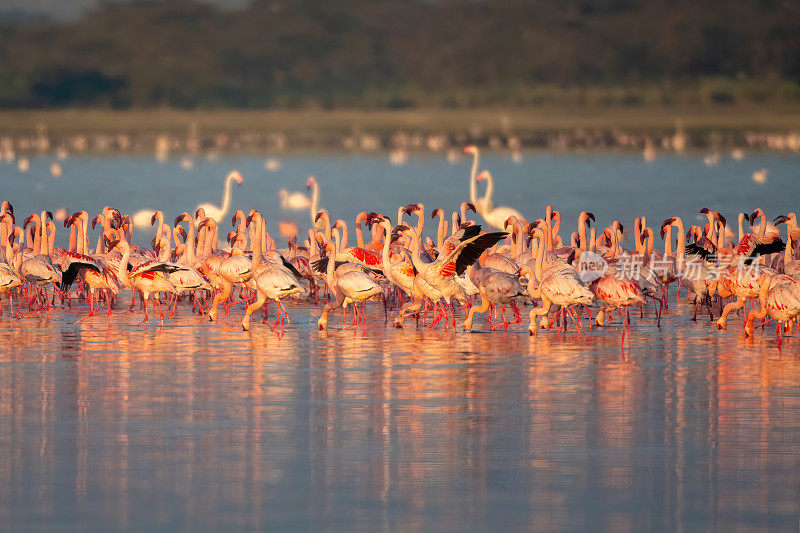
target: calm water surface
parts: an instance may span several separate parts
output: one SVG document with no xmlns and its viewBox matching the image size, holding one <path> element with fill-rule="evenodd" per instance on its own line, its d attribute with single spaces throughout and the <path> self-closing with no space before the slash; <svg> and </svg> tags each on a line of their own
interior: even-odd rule
<svg viewBox="0 0 800 533">
<path fill-rule="evenodd" d="M 48 323 L 39 318 L 0 322 L 0 383 L 0 530 L 27 527 L 38 530 L 160 529 L 217 530 L 223 527 L 344 530 L 517 528 L 543 530 L 581 529 L 640 530 L 647 529 L 796 529 L 800 496 L 800 340 L 793 338 L 778 351 L 770 328 L 747 341 L 734 325 L 723 334 L 684 318 L 691 309 L 682 301 L 679 318 L 666 318 L 658 330 L 649 316 L 635 321 L 630 349 L 621 350 L 617 326 L 586 332 L 545 333 L 530 339 L 522 324 L 490 334 L 483 319 L 473 334 L 413 327 L 400 331 L 384 327 L 382 309 L 373 305 L 367 331 L 342 329 L 339 312 L 327 332 L 314 331 L 319 309 L 307 304 L 290 304 L 291 324 L 282 339 L 258 322 L 249 334 L 239 330 L 240 308 L 213 327 L 184 309 L 164 327 L 134 327 L 139 317 L 124 310 L 75 325 L 84 308 L 59 310 Z"/>
<path fill-rule="evenodd" d="M 86 306 L 55 310 L 49 322 L 39 317 L 0 321 L 0 530 L 218 530 L 222 529 L 379 530 L 703 530 L 762 529 L 796 531 L 800 510 L 800 339 L 793 337 L 778 351 L 771 326 L 749 341 L 740 334 L 741 319 L 733 316 L 728 332 L 717 333 L 706 321 L 691 323 L 689 305 L 683 301 L 656 328 L 651 316 L 635 320 L 629 350 L 620 347 L 618 326 L 578 334 L 546 332 L 530 339 L 523 324 L 491 333 L 481 318 L 472 334 L 413 327 L 400 332 L 384 326 L 381 304 L 370 304 L 368 330 L 342 330 L 340 313 L 331 319 L 332 330 L 320 333 L 315 327 L 320 308 L 302 302 L 288 305 L 292 323 L 281 339 L 258 322 L 248 334 L 240 330 L 241 308 L 211 326 L 184 307 L 165 327 L 134 327 L 141 315 L 128 313 L 123 301 L 110 319 L 103 314 L 76 325 Z M 95 211 L 108 203 L 130 212 L 147 207 L 163 207 L 169 219 L 201 202 L 219 202 L 221 177 L 232 167 L 241 170 L 247 182 L 234 192 L 234 208 L 264 208 L 270 221 L 289 218 L 305 224 L 308 215 L 278 210 L 277 189 L 302 190 L 308 174 L 319 175 L 324 207 L 349 220 L 360 209 L 394 212 L 400 203 L 423 201 L 427 206 L 452 208 L 466 196 L 467 161 L 452 166 L 439 157 L 414 158 L 406 167 L 390 167 L 383 156 L 298 155 L 285 158 L 280 173 L 265 172 L 262 158 L 235 156 L 212 162 L 197 160 L 194 171 L 182 171 L 175 160 L 160 164 L 144 157 L 116 158 L 73 157 L 62 163 L 65 175 L 56 181 L 47 174 L 48 158 L 34 158 L 29 175 L 0 163 L 0 199 L 12 199 L 19 213 L 64 206 Z M 498 155 L 484 158 L 498 180 L 496 203 L 516 206 L 524 213 L 541 213 L 548 202 L 563 210 L 566 226 L 581 209 L 593 209 L 599 221 L 647 214 L 653 225 L 676 213 L 692 220 L 700 207 L 718 208 L 731 215 L 760 205 L 771 215 L 795 209 L 800 187 L 800 157 L 757 155 L 707 168 L 698 155 L 663 157 L 650 165 L 631 155 L 542 155 L 526 157 L 519 166 Z M 750 174 L 761 167 L 771 170 L 767 185 L 753 184 Z"/>
</svg>

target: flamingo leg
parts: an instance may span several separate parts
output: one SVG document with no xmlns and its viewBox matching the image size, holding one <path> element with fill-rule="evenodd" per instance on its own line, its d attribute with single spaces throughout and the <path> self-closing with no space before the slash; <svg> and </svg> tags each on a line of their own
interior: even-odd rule
<svg viewBox="0 0 800 533">
<path fill-rule="evenodd" d="M 161 324 L 163 327 L 164 323 L 164 317 L 161 305 L 160 298 L 156 298 L 156 302 L 159 310 Z"/>
<path fill-rule="evenodd" d="M 142 300 L 144 304 L 145 315 L 142 321 L 137 324 L 137 326 L 139 326 L 143 323 L 149 320 L 149 318 L 147 310 L 147 300 L 143 296 Z"/>
</svg>

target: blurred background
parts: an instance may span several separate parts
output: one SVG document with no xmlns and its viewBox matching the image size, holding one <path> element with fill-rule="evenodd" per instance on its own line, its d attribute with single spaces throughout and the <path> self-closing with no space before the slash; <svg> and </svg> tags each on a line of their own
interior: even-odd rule
<svg viewBox="0 0 800 533">
<path fill-rule="evenodd" d="M 351 0 L 333 2 L 309 0 L 178 0 L 112 1 L 90 0 L 3 0 L 0 4 L 0 105 L 5 108 L 100 107 L 119 109 L 161 107 L 184 109 L 209 108 L 363 109 L 472 108 L 483 106 L 609 105 L 640 106 L 800 103 L 800 2 L 789 0 L 730 0 L 723 2 L 656 0 Z"/>
</svg>

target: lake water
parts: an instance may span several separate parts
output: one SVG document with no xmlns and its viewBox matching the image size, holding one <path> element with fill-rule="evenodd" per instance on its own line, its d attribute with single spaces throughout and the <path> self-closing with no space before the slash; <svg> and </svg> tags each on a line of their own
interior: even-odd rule
<svg viewBox="0 0 800 533">
<path fill-rule="evenodd" d="M 609 328 L 527 336 L 527 322 L 490 333 L 484 318 L 476 319 L 475 333 L 417 327 L 411 319 L 402 332 L 385 326 L 381 303 L 368 304 L 367 330 L 343 329 L 341 311 L 330 318 L 330 331 L 316 331 L 320 306 L 289 302 L 290 324 L 281 338 L 255 318 L 252 332 L 240 331 L 241 306 L 212 326 L 185 306 L 164 326 L 135 327 L 142 315 L 126 311 L 127 294 L 109 319 L 104 312 L 77 325 L 86 305 L 53 309 L 49 322 L 42 316 L 0 321 L 0 530 L 335 530 L 721 530 L 796 530 L 800 513 L 800 340 L 793 336 L 778 350 L 771 324 L 748 340 L 741 334 L 741 318 L 732 316 L 728 332 L 716 332 L 705 317 L 693 324 L 685 294 L 673 305 L 656 328 L 651 305 L 642 320 L 635 311 L 630 344 L 620 345 L 618 316 Z M 234 191 L 234 207 L 263 209 L 271 218 L 307 222 L 307 215 L 279 211 L 277 189 L 301 190 L 309 173 L 320 177 L 324 207 L 349 220 L 360 209 L 395 212 L 398 204 L 421 201 L 428 207 L 454 207 L 466 196 L 467 161 L 454 166 L 431 155 L 394 168 L 382 157 L 301 154 L 282 158 L 283 171 L 267 173 L 262 158 L 240 156 L 196 162 L 194 171 L 182 171 L 175 160 L 160 164 L 148 158 L 71 158 L 62 163 L 65 175 L 55 180 L 47 174 L 48 158 L 33 159 L 28 175 L 0 164 L 0 199 L 11 199 L 20 214 L 63 205 L 95 211 L 108 203 L 126 211 L 162 206 L 169 218 L 204 201 L 219 202 L 219 182 L 227 169 L 238 168 L 247 181 Z M 519 166 L 500 156 L 487 156 L 483 166 L 495 172 L 498 205 L 515 205 L 524 213 L 541 213 L 548 202 L 561 209 L 569 226 L 580 208 L 593 210 L 601 223 L 616 215 L 629 225 L 635 215 L 646 214 L 653 225 L 676 213 L 692 219 L 701 207 L 720 208 L 727 216 L 762 206 L 771 217 L 795 207 L 800 187 L 800 158 L 758 154 L 706 168 L 698 155 L 663 157 L 648 165 L 635 155 L 528 155 Z M 769 168 L 769 182 L 758 186 L 749 176 L 759 168 Z"/>
</svg>

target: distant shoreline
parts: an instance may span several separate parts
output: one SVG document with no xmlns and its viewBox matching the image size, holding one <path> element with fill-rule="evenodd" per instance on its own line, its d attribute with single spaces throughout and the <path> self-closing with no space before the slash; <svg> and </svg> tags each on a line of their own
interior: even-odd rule
<svg viewBox="0 0 800 533">
<path fill-rule="evenodd" d="M 73 152 L 150 152 L 157 150 L 178 153 L 273 151 L 312 149 L 364 151 L 399 150 L 436 152 L 475 144 L 498 150 L 581 150 L 625 149 L 640 150 L 650 145 L 658 150 L 720 150 L 734 148 L 793 152 L 800 149 L 800 104 L 681 107 L 632 106 L 628 107 L 577 107 L 507 108 L 462 110 L 424 109 L 389 111 L 319 110 L 206 110 L 184 111 L 169 109 L 120 111 L 102 110 L 30 110 L 0 111 L 0 150 L 23 153 L 62 150 Z M 676 145 L 675 134 L 684 138 Z"/>
</svg>

